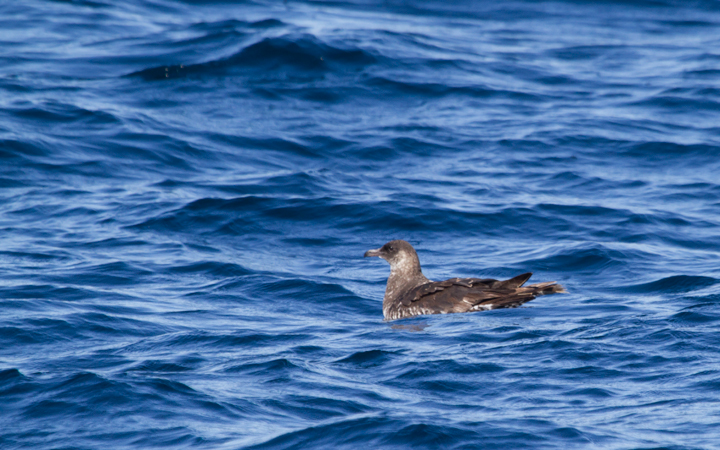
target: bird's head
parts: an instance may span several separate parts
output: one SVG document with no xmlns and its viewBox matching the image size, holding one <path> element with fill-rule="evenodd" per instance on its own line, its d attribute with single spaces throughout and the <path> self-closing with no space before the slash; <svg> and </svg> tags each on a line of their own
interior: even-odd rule
<svg viewBox="0 0 720 450">
<path fill-rule="evenodd" d="M 381 248 L 367 251 L 364 255 L 366 257 L 379 257 L 386 260 L 391 266 L 393 272 L 398 271 L 405 273 L 412 273 L 416 271 L 420 272 L 420 266 L 417 254 L 411 244 L 403 240 L 394 240 L 384 244 Z"/>
</svg>

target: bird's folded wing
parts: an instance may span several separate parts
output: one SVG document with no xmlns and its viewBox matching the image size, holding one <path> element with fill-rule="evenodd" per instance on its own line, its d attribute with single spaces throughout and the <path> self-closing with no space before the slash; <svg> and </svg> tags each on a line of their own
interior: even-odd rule
<svg viewBox="0 0 720 450">
<path fill-rule="evenodd" d="M 432 294 L 449 289 L 456 291 L 458 295 L 471 289 L 486 289 L 493 285 L 498 280 L 490 279 L 466 278 L 454 278 L 443 281 L 427 283 L 418 287 L 413 289 L 403 296 L 402 302 L 403 306 L 409 306 L 411 303 L 416 302 Z"/>
</svg>

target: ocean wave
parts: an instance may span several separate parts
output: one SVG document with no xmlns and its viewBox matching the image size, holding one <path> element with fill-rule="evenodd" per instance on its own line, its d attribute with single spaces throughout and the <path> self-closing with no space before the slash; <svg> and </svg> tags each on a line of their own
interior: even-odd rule
<svg viewBox="0 0 720 450">
<path fill-rule="evenodd" d="M 267 38 L 252 44 L 230 57 L 198 64 L 165 66 L 146 69 L 129 74 L 128 76 L 139 76 L 147 81 L 151 81 L 188 76 L 220 75 L 227 71 L 244 70 L 262 71 L 260 78 L 265 80 L 278 79 L 290 80 L 311 76 L 316 77 L 328 72 L 345 71 L 357 71 L 377 62 L 377 57 L 359 48 L 343 48 L 329 45 L 312 35 L 288 35 L 283 37 Z"/>
<path fill-rule="evenodd" d="M 393 448 L 712 448 L 719 430 L 711 413 L 718 401 L 716 361 L 720 268 L 717 102 L 717 4 L 670 0 L 538 3 L 297 1 L 273 4 L 264 1 L 28 2 L 1 7 L 0 107 L 0 371 L 0 448 Z M 383 321 L 382 300 L 390 270 L 386 262 L 362 257 L 365 251 L 398 237 L 414 244 L 427 277 L 438 280 L 459 276 L 506 278 L 532 270 L 534 283 L 557 280 L 569 294 L 540 297 L 520 308 Z"/>
</svg>

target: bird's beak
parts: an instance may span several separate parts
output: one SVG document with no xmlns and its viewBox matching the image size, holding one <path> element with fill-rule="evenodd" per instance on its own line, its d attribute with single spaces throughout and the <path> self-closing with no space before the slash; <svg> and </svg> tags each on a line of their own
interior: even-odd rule
<svg viewBox="0 0 720 450">
<path fill-rule="evenodd" d="M 380 257 L 382 254 L 381 249 L 374 249 L 372 250 L 368 250 L 366 253 L 365 251 L 364 257 Z"/>
</svg>

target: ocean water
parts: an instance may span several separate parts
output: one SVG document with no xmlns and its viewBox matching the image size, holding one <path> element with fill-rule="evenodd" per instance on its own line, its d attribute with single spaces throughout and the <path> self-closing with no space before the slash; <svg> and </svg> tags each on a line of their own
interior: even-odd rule
<svg viewBox="0 0 720 450">
<path fill-rule="evenodd" d="M 715 1 L 644 0 L 612 1 L 312 1 L 30 0 L 0 4 L 0 449 L 710 449 L 720 447 L 720 8 Z M 389 267 L 381 260 L 361 257 L 391 239 L 406 239 L 417 248 L 425 274 L 434 281 L 455 276 L 505 278 L 532 270 L 534 282 L 558 280 L 570 293 L 541 297 L 521 308 L 383 322 L 381 303 Z"/>
</svg>

